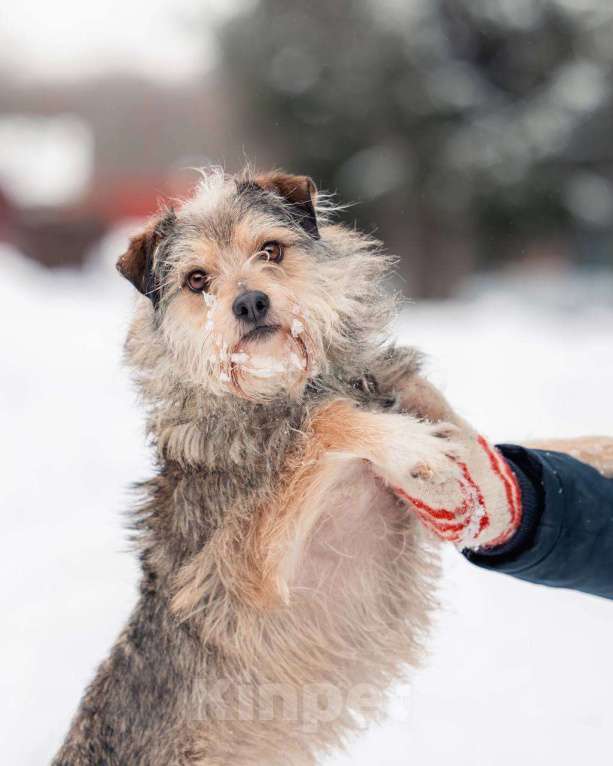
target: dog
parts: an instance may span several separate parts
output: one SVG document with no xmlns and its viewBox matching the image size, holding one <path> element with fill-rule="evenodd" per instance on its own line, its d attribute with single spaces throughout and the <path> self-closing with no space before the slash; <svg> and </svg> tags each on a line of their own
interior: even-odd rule
<svg viewBox="0 0 613 766">
<path fill-rule="evenodd" d="M 148 430 L 157 458 L 157 474 L 139 487 L 141 498 L 132 523 L 142 568 L 139 599 L 131 618 L 83 698 L 64 743 L 53 762 L 55 766 L 289 766 L 306 766 L 344 743 L 350 734 L 382 714 L 390 685 L 419 667 L 427 648 L 439 574 L 437 543 L 389 488 L 398 486 L 409 494 L 416 483 L 448 481 L 462 423 L 438 391 L 420 374 L 421 356 L 416 350 L 393 345 L 388 329 L 398 304 L 384 284 L 393 262 L 374 239 L 334 222 L 334 207 L 308 177 L 248 170 L 232 176 L 208 170 L 191 199 L 161 211 L 132 242 L 116 266 L 140 293 L 124 352 L 146 406 Z"/>
</svg>

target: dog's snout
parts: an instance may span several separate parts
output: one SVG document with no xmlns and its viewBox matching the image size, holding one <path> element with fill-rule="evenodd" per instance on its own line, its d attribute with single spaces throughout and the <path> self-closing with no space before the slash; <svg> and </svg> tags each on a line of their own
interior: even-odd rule
<svg viewBox="0 0 613 766">
<path fill-rule="evenodd" d="M 270 300 L 267 294 L 260 291 L 247 291 L 239 295 L 235 300 L 233 304 L 233 312 L 238 319 L 255 323 L 263 319 L 267 314 L 270 304 Z"/>
</svg>

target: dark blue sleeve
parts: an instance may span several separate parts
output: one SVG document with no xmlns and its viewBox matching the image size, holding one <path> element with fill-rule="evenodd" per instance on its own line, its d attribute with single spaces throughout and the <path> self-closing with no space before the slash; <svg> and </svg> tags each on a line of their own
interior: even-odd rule
<svg viewBox="0 0 613 766">
<path fill-rule="evenodd" d="M 520 483 L 524 511 L 521 527 L 511 540 L 499 547 L 485 551 L 464 551 L 465 557 L 478 566 L 508 574 L 531 582 L 554 587 L 563 587 L 613 599 L 613 479 L 605 478 L 593 468 L 567 455 L 555 452 L 528 449 L 512 445 L 500 445 L 500 449 L 516 474 Z"/>
</svg>

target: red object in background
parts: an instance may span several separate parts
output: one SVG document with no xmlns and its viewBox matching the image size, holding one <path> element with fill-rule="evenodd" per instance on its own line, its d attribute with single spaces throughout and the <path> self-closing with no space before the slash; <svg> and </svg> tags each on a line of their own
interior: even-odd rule
<svg viewBox="0 0 613 766">
<path fill-rule="evenodd" d="M 187 195 L 193 185 L 193 177 L 191 183 L 181 176 L 155 177 L 147 177 L 115 178 L 106 182 L 100 181 L 93 184 L 91 190 L 80 207 L 88 214 L 101 217 L 107 224 L 112 225 L 127 219 L 145 218 L 155 213 L 163 202 Z"/>
<path fill-rule="evenodd" d="M 186 196 L 194 182 L 182 176 L 158 177 L 99 179 L 93 183 L 89 191 L 80 202 L 73 206 L 17 209 L 0 188 L 0 240 L 9 242 L 26 255 L 49 267 L 77 266 L 83 263 L 89 251 L 109 230 L 127 220 L 145 218 L 155 213 L 163 202 Z"/>
</svg>

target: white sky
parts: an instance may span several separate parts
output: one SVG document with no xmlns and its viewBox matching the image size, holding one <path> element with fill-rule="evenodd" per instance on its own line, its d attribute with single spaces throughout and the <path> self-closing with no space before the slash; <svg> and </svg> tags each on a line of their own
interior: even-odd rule
<svg viewBox="0 0 613 766">
<path fill-rule="evenodd" d="M 246 0 L 11 0 L 0 11 L 0 63 L 26 79 L 75 79 L 110 70 L 126 70 L 158 79 L 174 80 L 186 78 L 211 66 L 215 62 L 216 50 L 213 32 L 215 25 L 246 4 Z"/>
</svg>

